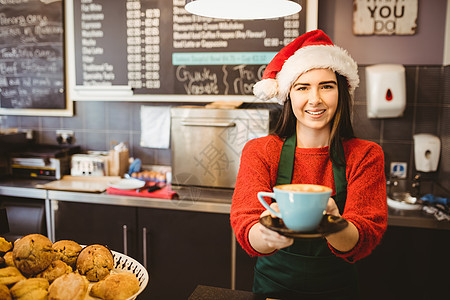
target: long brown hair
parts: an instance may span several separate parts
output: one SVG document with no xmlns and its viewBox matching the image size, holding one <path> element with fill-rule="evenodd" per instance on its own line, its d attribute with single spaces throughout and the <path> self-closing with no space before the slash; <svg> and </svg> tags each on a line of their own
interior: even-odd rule
<svg viewBox="0 0 450 300">
<path fill-rule="evenodd" d="M 331 160 L 338 165 L 343 165 L 344 157 L 335 157 L 332 153 L 340 153 L 338 150 L 339 141 L 355 137 L 351 121 L 352 103 L 351 95 L 350 95 L 346 78 L 335 71 L 337 80 L 338 90 L 338 103 L 336 111 L 331 123 L 331 128 L 329 142 L 329 152 Z M 273 133 L 279 136 L 280 138 L 285 139 L 296 133 L 296 126 L 297 120 L 293 111 L 290 96 L 288 96 L 285 102 L 279 119 Z"/>
</svg>

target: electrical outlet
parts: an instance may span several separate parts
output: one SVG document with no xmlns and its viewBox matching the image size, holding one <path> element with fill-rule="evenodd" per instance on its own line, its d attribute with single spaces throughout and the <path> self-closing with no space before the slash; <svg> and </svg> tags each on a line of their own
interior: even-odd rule
<svg viewBox="0 0 450 300">
<path fill-rule="evenodd" d="M 390 167 L 390 176 L 393 178 L 406 178 L 407 176 L 407 163 L 405 162 L 391 162 Z"/>
<path fill-rule="evenodd" d="M 74 134 L 73 130 L 57 130 L 56 133 L 56 139 L 59 145 L 60 144 L 72 144 L 72 143 L 74 140 Z"/>
<path fill-rule="evenodd" d="M 20 129 L 20 132 L 24 132 L 26 136 L 26 139 L 29 140 L 33 140 L 34 136 L 33 134 L 33 130 L 31 129 Z"/>
</svg>

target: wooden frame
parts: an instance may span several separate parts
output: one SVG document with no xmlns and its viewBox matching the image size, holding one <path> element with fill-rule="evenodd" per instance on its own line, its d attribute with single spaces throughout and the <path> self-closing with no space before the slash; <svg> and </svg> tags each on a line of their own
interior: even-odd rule
<svg viewBox="0 0 450 300">
<path fill-rule="evenodd" d="M 0 81 L 0 99 L 4 102 L 0 101 L 0 115 L 54 116 L 73 116 L 73 104 L 67 95 L 67 84 L 65 76 L 65 63 L 67 59 L 65 51 L 64 18 L 65 7 L 63 0 L 56 0 L 42 1 L 36 0 L 17 4 L 4 4 L 3 10 L 5 14 L 4 18 L 9 22 L 5 27 L 1 42 L 4 42 L 4 52 L 0 58 L 3 69 L 2 79 Z M 37 93 L 42 93 L 36 98 Z M 61 35 L 61 41 L 57 36 Z"/>
</svg>

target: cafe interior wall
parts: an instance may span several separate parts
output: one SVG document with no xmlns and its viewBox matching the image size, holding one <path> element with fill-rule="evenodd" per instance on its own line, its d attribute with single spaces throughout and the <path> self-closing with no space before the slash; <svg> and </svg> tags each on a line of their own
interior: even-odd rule
<svg viewBox="0 0 450 300">
<path fill-rule="evenodd" d="M 444 51 L 450 51 L 445 45 L 446 38 L 449 39 L 450 31 L 450 21 L 445 19 L 450 18 L 450 0 L 436 0 L 432 1 L 418 0 L 418 12 L 416 33 L 410 36 L 380 35 L 357 36 L 353 34 L 353 0 L 319 0 L 319 27 L 329 34 L 334 43 L 348 50 L 353 57 L 358 63 L 361 83 L 355 94 L 354 125 L 357 136 L 377 142 L 383 147 L 386 163 L 386 174 L 389 175 L 389 167 L 391 162 L 404 162 L 408 163 L 406 187 L 410 186 L 412 178 L 417 174 L 414 167 L 414 151 L 413 134 L 428 133 L 438 136 L 441 140 L 441 157 L 437 172 L 419 174 L 423 177 L 421 192 L 441 193 L 450 196 L 433 182 L 437 182 L 448 190 L 450 186 L 450 123 L 449 117 L 450 107 L 450 69 L 449 62 L 444 59 Z M 389 119 L 368 119 L 366 112 L 366 95 L 365 66 L 383 63 L 404 64 L 406 71 L 407 101 L 405 111 L 402 117 Z M 405 2 L 398 2 L 400 6 Z M 381 6 L 380 2 L 373 1 Z"/>
<path fill-rule="evenodd" d="M 352 0 L 340 0 L 338 6 L 335 0 L 319 0 L 319 28 L 324 29 L 336 44 L 348 50 L 359 64 L 359 73 L 361 77 L 361 83 L 355 94 L 354 119 L 354 126 L 357 137 L 373 141 L 382 145 L 385 155 L 387 173 L 391 162 L 406 162 L 408 166 L 408 181 L 416 174 L 414 168 L 413 135 L 417 133 L 430 133 L 440 137 L 442 144 L 441 158 L 437 172 L 425 174 L 426 178 L 439 182 L 444 187 L 450 186 L 450 107 L 450 66 L 443 64 L 445 14 L 447 0 L 437 0 L 433 1 L 419 0 L 419 14 L 417 24 L 417 33 L 412 36 L 354 36 L 352 32 Z M 171 150 L 140 147 L 141 128 L 140 123 L 140 109 L 142 105 L 167 106 L 182 105 L 187 103 L 114 102 L 92 101 L 79 101 L 74 103 L 75 113 L 73 117 L 7 116 L 7 126 L 34 130 L 37 143 L 56 144 L 56 129 L 69 129 L 74 131 L 75 142 L 85 150 L 108 150 L 112 142 L 124 142 L 129 145 L 131 156 L 142 160 L 144 165 L 171 165 Z M 400 63 L 406 66 L 407 102 L 406 109 L 402 117 L 390 119 L 368 119 L 366 112 L 366 103 L 365 66 L 378 63 Z M 441 192 L 436 186 L 423 182 L 424 192 Z"/>
</svg>

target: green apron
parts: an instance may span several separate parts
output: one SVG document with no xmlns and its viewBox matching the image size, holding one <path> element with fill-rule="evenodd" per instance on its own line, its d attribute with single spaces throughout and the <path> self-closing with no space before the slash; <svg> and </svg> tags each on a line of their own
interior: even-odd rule
<svg viewBox="0 0 450 300">
<path fill-rule="evenodd" d="M 279 250 L 270 256 L 258 257 L 255 269 L 253 288 L 255 294 L 282 299 L 359 299 L 359 292 L 355 265 L 347 262 L 343 259 L 335 256 L 330 250 L 324 237 L 315 239 L 295 239 L 291 246 Z M 281 152 L 276 185 L 291 183 L 292 178 L 296 145 L 296 133 L 284 142 Z M 336 193 L 334 199 L 342 215 L 347 195 L 347 185 L 345 169 L 345 165 L 339 166 L 333 163 L 333 171 Z M 345 158 L 342 143 L 338 150 L 342 154 L 334 157 L 339 159 Z"/>
</svg>

